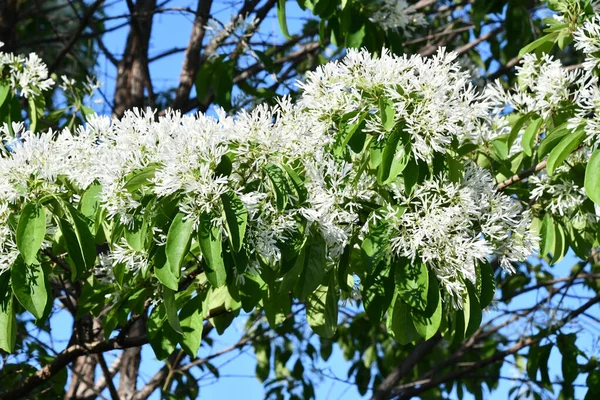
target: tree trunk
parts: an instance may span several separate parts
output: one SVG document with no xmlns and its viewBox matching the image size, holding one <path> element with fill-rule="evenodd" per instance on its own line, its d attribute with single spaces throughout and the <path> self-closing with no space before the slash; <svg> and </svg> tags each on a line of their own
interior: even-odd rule
<svg viewBox="0 0 600 400">
<path fill-rule="evenodd" d="M 137 380 L 139 373 L 139 368 L 141 360 L 141 347 L 134 347 L 125 350 L 122 356 L 120 371 L 120 379 L 118 391 L 119 397 L 120 400 L 132 400 L 137 390 Z M 142 336 L 146 330 L 146 317 L 144 316 L 133 323 L 133 324 L 129 330 L 129 336 L 134 337 Z"/>
<path fill-rule="evenodd" d="M 135 5 L 125 49 L 123 57 L 118 66 L 113 115 L 118 118 L 122 117 L 126 110 L 135 107 L 144 107 L 144 88 L 149 85 L 150 79 L 148 72 L 148 47 L 151 34 L 153 12 L 156 7 L 156 0 L 138 0 Z"/>
<path fill-rule="evenodd" d="M 94 388 L 96 373 L 97 358 L 94 354 L 78 357 L 72 364 L 71 382 L 64 399 L 66 400 L 85 399 L 89 390 Z M 100 320 L 88 314 L 75 323 L 76 335 L 76 340 L 82 344 L 91 343 L 101 338 L 102 334 L 102 326 Z"/>
</svg>

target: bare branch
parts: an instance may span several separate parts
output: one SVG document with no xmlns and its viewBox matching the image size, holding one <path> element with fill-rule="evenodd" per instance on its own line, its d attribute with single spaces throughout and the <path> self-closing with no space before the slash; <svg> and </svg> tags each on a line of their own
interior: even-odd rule
<svg viewBox="0 0 600 400">
<path fill-rule="evenodd" d="M 80 21 L 80 23 L 76 31 L 72 35 L 70 39 L 61 50 L 56 58 L 52 64 L 48 68 L 49 73 L 52 73 L 59 66 L 63 59 L 79 39 L 81 35 L 91 21 L 92 17 L 97 10 L 102 4 L 105 0 L 96 0 L 86 11 Z"/>
<path fill-rule="evenodd" d="M 393 370 L 379 386 L 375 389 L 371 400 L 383 400 L 387 399 L 394 388 L 413 368 L 419 361 L 433 350 L 443 337 L 438 333 L 429 340 L 421 342 L 415 346 L 411 353 Z"/>
<path fill-rule="evenodd" d="M 418 388 L 408 391 L 402 394 L 401 399 L 409 399 L 441 384 L 461 378 L 471 373 L 502 360 L 508 356 L 516 353 L 522 349 L 530 346 L 540 341 L 542 337 L 533 336 L 525 338 L 506 350 L 497 352 L 492 356 L 475 363 L 463 369 L 456 370 L 446 375 L 439 377 L 430 379 L 421 383 Z M 583 305 L 569 313 L 566 317 L 551 328 L 550 331 L 555 332 L 562 327 L 583 313 L 594 305 L 600 302 L 600 294 L 597 294 Z"/>
</svg>

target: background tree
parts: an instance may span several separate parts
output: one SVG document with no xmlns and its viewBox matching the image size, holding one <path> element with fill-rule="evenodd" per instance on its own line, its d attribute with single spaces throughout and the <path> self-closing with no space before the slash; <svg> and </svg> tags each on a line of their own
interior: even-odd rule
<svg viewBox="0 0 600 400">
<path fill-rule="evenodd" d="M 127 302 L 115 307 L 102 287 L 74 277 L 66 257 L 50 248 L 43 249 L 42 266 L 58 271 L 47 280 L 53 296 L 40 322 L 35 323 L 26 305 L 15 303 L 17 319 L 15 353 L 3 357 L 0 398 L 43 397 L 144 399 L 159 390 L 164 398 L 196 397 L 201 370 L 218 376 L 215 359 L 251 347 L 257 358 L 256 377 L 265 382 L 266 398 L 314 398 L 314 384 L 321 378 L 342 379 L 356 386 L 360 394 L 379 399 L 392 398 L 462 396 L 465 390 L 479 398 L 497 388 L 501 379 L 517 381 L 512 397 L 575 397 L 577 386 L 587 386 L 590 398 L 599 391 L 598 366 L 592 346 L 576 338 L 597 339 L 597 315 L 591 311 L 598 302 L 598 223 L 575 227 L 570 221 L 575 217 L 555 205 L 556 192 L 542 191 L 530 199 L 529 194 L 536 181 L 525 179 L 546 168 L 545 158 L 567 133 L 558 127 L 575 112 L 564 105 L 552 111 L 545 135 L 531 112 L 512 104 L 518 116 L 510 120 L 508 139 L 486 141 L 479 149 L 460 148 L 494 173 L 498 189 L 527 202 L 542 229 L 542 258 L 512 264 L 517 273 L 510 274 L 494 263 L 478 279 L 477 305 L 465 308 L 472 316 L 453 320 L 453 326 L 420 342 L 399 337 L 390 316 L 382 318 L 393 299 L 383 296 L 386 271 L 378 271 L 371 282 L 358 271 L 346 271 L 362 278 L 362 298 L 339 276 L 349 302 L 339 308 L 340 318 L 335 334 L 316 339 L 306 322 L 306 301 L 295 301 L 284 309 L 269 306 L 286 300 L 270 292 L 262 293 L 262 307 L 247 306 L 227 294 L 209 304 L 210 317 L 198 331 L 205 345 L 198 359 L 170 343 L 163 318 L 160 344 L 146 333 L 156 329 L 150 311 L 161 306 L 146 300 L 153 295 L 147 289 L 128 292 Z M 0 36 L 5 52 L 40 54 L 56 82 L 67 76 L 62 89 L 49 88 L 31 101 L 11 93 L 0 110 L 4 122 L 12 123 L 24 118 L 32 130 L 76 128 L 93 115 L 88 98 L 95 85 L 82 83 L 98 70 L 98 56 L 106 58 L 117 72 L 114 91 L 101 88 L 109 112 L 118 119 L 134 107 L 151 107 L 164 116 L 169 108 L 187 113 L 213 111 L 217 105 L 232 113 L 264 103 L 274 104 L 276 94 L 299 94 L 295 82 L 318 66 L 342 57 L 349 48 L 363 48 L 378 54 L 384 46 L 395 54 L 433 56 L 440 45 L 457 52 L 481 89 L 499 77 L 502 87 L 511 88 L 518 84 L 515 73 L 523 54 L 521 48 L 552 54 L 569 70 L 580 70 L 585 56 L 571 44 L 572 33 L 592 6 L 586 1 L 433 1 L 297 1 L 308 16 L 298 31 L 289 30 L 285 11 L 295 5 L 279 0 L 228 2 L 201 0 L 182 6 L 169 1 L 126 1 L 124 15 L 111 15 L 111 4 L 103 1 L 3 1 L 0 5 Z M 175 13 L 194 20 L 189 39 L 160 54 L 150 54 L 158 14 Z M 157 92 L 151 73 L 151 64 L 179 53 L 185 54 L 176 85 Z M 224 330 L 241 307 L 249 313 L 246 334 L 226 348 L 211 348 L 211 336 Z M 48 321 L 62 309 L 73 315 L 73 334 L 66 347 L 52 344 Z M 146 382 L 140 380 L 141 348 L 149 343 L 165 365 Z M 341 350 L 349 365 L 346 377 L 322 367 L 334 348 Z M 567 160 L 572 168 L 560 176 L 582 189 L 587 161 Z M 106 35 L 120 28 L 129 32 L 121 54 L 112 53 L 105 44 Z M 515 135 L 539 137 L 540 144 L 511 153 Z M 553 11 L 565 15 L 566 21 L 549 33 L 544 30 Z M 277 18 L 282 34 L 271 37 L 262 27 L 267 18 Z M 196 272 L 177 282 L 180 294 L 198 284 Z M 481 327 L 477 321 L 495 286 L 500 288 Z M 573 269 L 552 267 L 572 248 Z M 592 201 L 586 198 L 576 212 L 597 215 Z M 214 16 L 223 5 L 233 10 L 231 20 L 218 20 Z M 507 377 L 503 365 L 513 365 L 520 375 Z M 565 143 L 566 155 L 582 145 L 582 138 L 576 145 Z M 105 253 L 107 244 L 99 240 L 97 254 Z M 560 360 L 561 368 L 549 366 L 549 360 Z M 105 354 L 117 355 L 107 364 Z"/>
</svg>

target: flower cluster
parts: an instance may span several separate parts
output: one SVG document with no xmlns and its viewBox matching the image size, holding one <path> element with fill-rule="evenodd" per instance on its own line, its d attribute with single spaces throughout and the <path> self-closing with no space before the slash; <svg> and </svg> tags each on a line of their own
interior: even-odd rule
<svg viewBox="0 0 600 400">
<path fill-rule="evenodd" d="M 517 67 L 518 84 L 515 90 L 509 92 L 503 88 L 501 82 L 497 81 L 486 88 L 486 93 L 494 105 L 501 110 L 508 106 L 523 114 L 531 112 L 545 118 L 565 105 L 574 94 L 578 84 L 582 81 L 581 71 L 569 71 L 563 67 L 560 61 L 547 54 L 538 57 L 534 54 L 525 54 L 521 65 Z"/>
<path fill-rule="evenodd" d="M 391 208 L 386 216 L 386 221 L 391 221 L 391 247 L 396 255 L 423 262 L 435 273 L 440 283 L 446 290 L 454 307 L 462 308 L 461 300 L 466 290 L 464 279 L 468 279 L 475 283 L 478 263 L 497 257 L 502 267 L 509 271 L 513 270 L 511 263 L 521 260 L 534 253 L 538 243 L 538 238 L 530 229 L 531 220 L 516 200 L 495 190 L 495 185 L 491 175 L 488 171 L 478 167 L 471 166 L 466 169 L 462 182 L 453 182 L 442 176 L 431 179 L 418 186 L 410 195 L 405 194 L 401 186 L 397 188 L 395 196 L 399 204 L 406 208 L 401 212 Z"/>
<path fill-rule="evenodd" d="M 590 77 L 588 85 L 577 93 L 575 97 L 575 104 L 578 108 L 575 116 L 569 120 L 569 127 L 574 130 L 583 125 L 587 135 L 586 144 L 592 148 L 600 148 L 600 120 L 599 116 L 600 108 L 600 89 L 598 85 L 597 77 Z"/>
<path fill-rule="evenodd" d="M 523 115 L 530 113 L 540 116 L 547 123 L 551 118 L 566 110 L 574 110 L 574 115 L 567 119 L 568 127 L 573 130 L 583 127 L 587 135 L 586 144 L 594 150 L 600 142 L 600 124 L 598 117 L 600 110 L 600 92 L 596 70 L 600 63 L 600 17 L 596 16 L 585 21 L 573 34 L 576 49 L 582 51 L 585 57 L 583 68 L 565 68 L 559 60 L 545 53 L 540 56 L 533 54 L 525 54 L 521 65 L 517 67 L 518 86 L 510 92 L 504 89 L 500 80 L 486 87 L 486 95 L 493 107 L 492 112 L 495 116 L 496 126 L 493 130 L 486 130 L 487 137 L 492 139 L 509 132 L 510 128 L 505 111 L 507 107 Z M 518 148 L 520 140 L 514 141 Z"/>
<path fill-rule="evenodd" d="M 364 50 L 351 50 L 343 60 L 329 63 L 308 74 L 306 82 L 300 84 L 303 94 L 299 104 L 313 120 L 326 122 L 332 127 L 336 127 L 336 123 L 343 115 L 355 113 L 355 121 L 367 114 L 366 130 L 381 140 L 386 132 L 380 111 L 382 104 L 392 104 L 394 111 L 394 125 L 401 124 L 410 135 L 413 155 L 420 160 L 430 161 L 435 151 L 443 153 L 454 138 L 462 141 L 477 137 L 482 122 L 488 119 L 488 105 L 472 86 L 470 76 L 459 68 L 456 53 L 447 53 L 442 49 L 430 59 L 417 56 L 397 57 L 384 50 L 379 58 Z"/>
<path fill-rule="evenodd" d="M 600 219 L 595 210 L 585 207 L 586 201 L 590 202 L 584 188 L 573 182 L 573 177 L 572 168 L 579 168 L 579 170 L 583 170 L 590 157 L 590 149 L 584 147 L 578 151 L 571 154 L 567 159 L 568 165 L 562 165 L 555 170 L 552 177 L 548 176 L 547 171 L 542 171 L 537 175 L 532 176 L 528 179 L 531 186 L 530 199 L 543 205 L 546 211 L 556 216 L 568 218 L 574 224 L 588 224 L 592 225 L 600 221 Z"/>
<path fill-rule="evenodd" d="M 451 143 L 471 140 L 489 120 L 488 102 L 472 88 L 468 75 L 460 70 L 455 54 L 442 51 L 431 58 L 393 56 L 384 50 L 379 58 L 364 51 L 351 51 L 343 60 L 323 66 L 306 78 L 301 99 L 295 104 L 288 98 L 281 98 L 276 106 L 263 105 L 230 117 L 218 109 L 216 117 L 169 112 L 159 117 L 152 111 L 130 110 L 119 120 L 87 115 L 87 124 L 76 129 L 35 134 L 18 125 L 17 139 L 4 138 L 6 150 L 0 161 L 0 256 L 5 269 L 15 257 L 14 232 L 5 216 L 19 211 L 22 204 L 52 196 L 74 201 L 93 185 L 100 185 L 100 205 L 114 234 L 109 241 L 111 255 L 101 255 L 97 273 L 110 280 L 110 268 L 119 264 L 132 273 L 147 272 L 157 248 L 164 246 L 167 226 L 150 226 L 142 243 L 132 243 L 118 229 L 135 231 L 141 218 L 154 218 L 152 206 L 160 202 L 172 203 L 197 230 L 209 217 L 226 247 L 230 234 L 223 196 L 234 196 L 243 204 L 245 215 L 245 236 L 241 246 L 248 262 L 237 271 L 237 280 L 268 265 L 274 267 L 284 260 L 285 244 L 300 235 L 302 244 L 306 235 L 318 234 L 324 240 L 328 265 L 338 261 L 351 238 L 358 235 L 370 210 L 377 208 L 405 208 L 404 214 L 392 213 L 386 218 L 391 224 L 391 244 L 395 255 L 424 262 L 435 272 L 456 308 L 465 290 L 464 279 L 474 279 L 478 261 L 497 256 L 504 268 L 534 252 L 536 239 L 529 231 L 530 220 L 515 200 L 497 193 L 490 173 L 470 166 L 461 182 L 451 182 L 444 175 L 418 183 L 411 194 L 407 194 L 398 179 L 380 183 L 357 152 L 343 160 L 334 151 L 340 135 L 340 122 L 364 121 L 363 133 L 384 144 L 393 129 L 405 132 L 410 137 L 411 160 L 430 162 L 435 153 L 445 153 Z M 392 108 L 392 121 L 384 121 L 382 111 L 384 107 Z"/>
<path fill-rule="evenodd" d="M 582 51 L 586 56 L 585 61 L 583 65 L 585 70 L 592 71 L 600 65 L 600 16 L 596 16 L 593 18 L 588 20 L 573 33 L 575 45 L 575 49 Z"/>
<path fill-rule="evenodd" d="M 9 53 L 0 52 L 0 74 L 6 79 L 12 91 L 20 93 L 22 96 L 27 98 L 33 96 L 38 95 L 42 92 L 50 89 L 54 84 L 54 80 L 48 77 L 48 71 L 46 66 L 42 61 L 35 53 L 31 53 L 26 57 Z M 0 48 L 4 45 L 0 42 Z"/>
</svg>

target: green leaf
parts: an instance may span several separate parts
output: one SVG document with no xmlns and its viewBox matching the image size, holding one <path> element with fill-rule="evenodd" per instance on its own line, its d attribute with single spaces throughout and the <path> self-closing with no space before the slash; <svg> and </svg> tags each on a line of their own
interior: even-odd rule
<svg viewBox="0 0 600 400">
<path fill-rule="evenodd" d="M 83 105 L 81 107 L 81 112 L 85 120 L 88 121 L 89 119 L 88 117 L 96 115 L 95 111 L 91 108 L 87 106 Z"/>
<path fill-rule="evenodd" d="M 565 255 L 568 249 L 568 245 L 567 238 L 564 228 L 560 222 L 556 222 L 554 225 L 555 229 L 555 247 L 552 254 L 553 256 L 549 264 L 553 265 L 559 262 Z"/>
<path fill-rule="evenodd" d="M 554 222 L 551 215 L 549 213 L 544 216 L 542 223 L 540 232 L 541 236 L 541 242 L 540 247 L 542 255 L 552 254 L 554 252 L 555 244 L 555 229 Z"/>
<path fill-rule="evenodd" d="M 154 178 L 158 165 L 154 164 L 150 164 L 150 165 L 135 171 L 127 175 L 125 179 L 124 189 L 131 193 L 132 193 L 139 189 L 143 186 L 146 185 Z"/>
<path fill-rule="evenodd" d="M 267 379 L 270 373 L 271 344 L 269 340 L 262 341 L 258 341 L 254 343 L 255 351 L 255 357 L 257 362 L 256 369 L 256 375 L 259 380 L 263 382 Z"/>
<path fill-rule="evenodd" d="M 405 193 L 409 195 L 412 193 L 413 189 L 419 180 L 419 171 L 420 169 L 417 160 L 413 158 L 410 158 L 403 172 L 403 177 L 405 188 Z"/>
<path fill-rule="evenodd" d="M 72 279 L 75 280 L 79 278 L 81 274 L 92 269 L 96 258 L 96 247 L 95 240 L 84 217 L 76 209 L 69 205 L 65 205 L 71 220 L 63 218 L 59 218 L 58 223 L 61 231 L 65 239 L 68 254 L 71 259 Z"/>
<path fill-rule="evenodd" d="M 248 215 L 247 211 L 243 203 L 234 192 L 230 191 L 221 195 L 221 198 L 225 213 L 229 235 L 234 251 L 238 252 L 242 249 Z"/>
<path fill-rule="evenodd" d="M 566 383 L 571 383 L 576 379 L 579 374 L 579 366 L 577 361 L 578 349 L 575 344 L 576 334 L 573 333 L 569 334 L 559 334 L 557 337 L 557 345 L 562 357 L 561 363 L 563 379 Z"/>
<path fill-rule="evenodd" d="M 466 329 L 465 330 L 465 338 L 475 333 L 481 324 L 482 318 L 482 313 L 481 308 L 478 297 L 477 298 L 476 290 L 471 281 L 465 278 L 465 284 L 467 288 L 467 294 L 468 302 L 465 302 L 464 308 L 465 316 Z M 468 308 L 468 317 L 466 317 L 467 313 Z M 468 318 L 468 325 L 467 323 L 466 323 Z"/>
<path fill-rule="evenodd" d="M 394 275 L 389 266 L 381 270 L 377 268 L 371 278 L 364 282 L 363 298 L 365 310 L 372 323 L 376 324 L 383 320 L 383 318 L 393 299 L 394 295 Z"/>
<path fill-rule="evenodd" d="M 176 333 L 183 334 L 177 313 L 177 307 L 175 303 L 174 291 L 167 287 L 163 287 L 163 301 L 166 312 L 168 322 Z"/>
<path fill-rule="evenodd" d="M 40 264 L 34 264 L 26 265 L 21 257 L 17 258 L 11 269 L 11 282 L 14 294 L 23 307 L 28 311 L 38 320 L 42 319 L 48 300 L 48 293 L 49 285 L 43 269 Z"/>
<path fill-rule="evenodd" d="M 267 174 L 273 186 L 277 207 L 280 212 L 285 209 L 288 202 L 288 194 L 289 190 L 286 178 L 284 172 L 277 166 L 273 164 L 268 164 L 262 167 Z"/>
<path fill-rule="evenodd" d="M 588 196 L 595 204 L 600 205 L 600 149 L 596 149 L 592 155 L 590 159 L 586 168 L 584 185 L 586 193 Z"/>
<path fill-rule="evenodd" d="M 291 37 L 289 33 L 287 25 L 286 10 L 286 0 L 278 0 L 277 5 L 277 14 L 280 27 L 281 30 L 284 37 L 289 40 Z"/>
<path fill-rule="evenodd" d="M 522 144 L 524 152 L 527 156 L 531 157 L 533 153 L 533 147 L 537 137 L 540 128 L 543 121 L 541 117 L 537 117 L 530 122 L 524 133 L 522 137 Z"/>
<path fill-rule="evenodd" d="M 201 343 L 203 328 L 202 303 L 203 301 L 202 296 L 198 295 L 185 304 L 179 314 L 181 329 L 183 332 L 183 336 L 180 342 L 183 349 L 190 357 L 195 358 L 199 349 Z"/>
<path fill-rule="evenodd" d="M 35 101 L 35 97 L 33 96 L 29 96 L 27 100 L 29 108 L 30 125 L 29 129 L 33 132 L 37 131 L 36 130 L 38 117 L 37 108 Z"/>
<path fill-rule="evenodd" d="M 168 288 L 172 290 L 178 290 L 179 280 L 179 276 L 175 276 L 179 274 L 179 268 L 175 268 L 171 266 L 167 259 L 165 251 L 165 246 L 161 246 L 157 248 L 153 258 L 154 268 L 154 272 L 158 280 L 164 285 Z"/>
<path fill-rule="evenodd" d="M 412 307 L 422 311 L 426 309 L 428 296 L 429 279 L 427 266 L 423 263 L 419 263 L 415 265 L 410 265 L 409 259 L 401 259 L 401 262 L 396 263 L 395 276 L 396 288 L 400 297 L 406 303 Z"/>
<path fill-rule="evenodd" d="M 174 277 L 178 279 L 180 276 L 180 272 L 183 262 L 189 251 L 193 229 L 193 221 L 190 219 L 185 220 L 185 214 L 181 213 L 177 213 L 169 229 L 167 236 L 165 253 L 172 272 L 174 272 Z"/>
<path fill-rule="evenodd" d="M 388 317 L 386 323 L 387 331 L 393 336 L 396 341 L 402 345 L 408 344 L 421 338 L 419 334 L 415 328 L 409 306 L 401 300 L 400 296 L 396 293 L 392 302 L 392 304 L 388 312 Z"/>
<path fill-rule="evenodd" d="M 350 32 L 349 31 L 346 40 L 346 47 L 351 48 L 359 48 L 361 45 L 366 35 L 365 25 L 362 25 L 360 28 Z"/>
<path fill-rule="evenodd" d="M 551 352 L 553 346 L 552 342 L 548 344 L 540 347 L 539 350 L 539 369 L 541 373 L 541 379 L 546 388 L 551 388 L 552 386 L 549 376 L 548 369 L 548 363 Z"/>
<path fill-rule="evenodd" d="M 148 222 L 146 218 L 142 215 L 137 215 L 133 216 L 133 221 L 124 228 L 124 235 L 128 245 L 136 251 L 140 252 L 144 250 L 145 246 L 146 239 L 148 231 Z"/>
<path fill-rule="evenodd" d="M 213 71 L 214 67 L 217 62 L 222 62 L 222 56 L 212 61 L 206 60 L 199 69 L 194 81 L 195 86 L 198 99 L 204 100 L 208 94 L 211 87 L 211 83 L 213 78 Z"/>
<path fill-rule="evenodd" d="M 0 107 L 3 105 L 6 99 L 8 94 L 10 91 L 10 84 L 4 84 L 0 85 Z"/>
<path fill-rule="evenodd" d="M 572 33 L 570 31 L 566 30 L 567 31 L 561 31 L 558 36 L 557 41 L 559 48 L 562 50 L 571 43 L 572 43 L 574 38 L 573 37 Z"/>
<path fill-rule="evenodd" d="M 510 150 L 520 131 L 526 122 L 528 122 L 532 116 L 530 112 L 519 117 L 513 126 L 507 138 L 506 145 L 507 143 L 507 150 Z"/>
<path fill-rule="evenodd" d="M 404 170 L 410 158 L 410 138 L 406 132 L 398 127 L 388 137 L 383 150 L 381 163 L 378 168 L 378 182 L 384 185 L 394 181 L 398 175 Z"/>
<path fill-rule="evenodd" d="M 215 168 L 215 175 L 220 176 L 227 176 L 231 175 L 233 166 L 232 163 L 232 155 L 224 154 L 226 155 L 222 155 L 219 163 Z"/>
<path fill-rule="evenodd" d="M 16 329 L 17 325 L 13 294 L 10 285 L 10 273 L 6 272 L 0 275 L 0 349 L 12 354 L 16 341 Z"/>
<path fill-rule="evenodd" d="M 383 128 L 388 132 L 392 130 L 395 125 L 395 112 L 394 103 L 390 100 L 380 96 L 379 102 L 382 124 Z"/>
<path fill-rule="evenodd" d="M 326 245 L 325 241 L 320 233 L 313 229 L 311 232 L 311 236 L 306 243 L 304 262 L 304 266 L 296 287 L 297 297 L 302 300 L 306 299 L 322 282 L 326 271 Z"/>
<path fill-rule="evenodd" d="M 494 276 L 493 268 L 489 262 L 480 262 L 480 274 L 477 275 L 480 280 L 479 284 L 480 292 L 480 305 L 482 309 L 486 308 L 490 304 L 494 297 L 496 286 L 496 282 Z"/>
<path fill-rule="evenodd" d="M 308 192 L 305 185 L 304 179 L 291 167 L 287 165 L 283 166 L 291 180 L 297 194 L 299 203 L 301 204 L 305 202 L 308 196 Z"/>
<path fill-rule="evenodd" d="M 102 185 L 95 183 L 90 185 L 81 198 L 79 205 L 79 209 L 82 215 L 90 219 L 93 219 L 97 211 L 100 206 L 100 196 L 102 189 Z"/>
<path fill-rule="evenodd" d="M 267 290 L 267 286 L 259 275 L 254 275 L 249 273 L 244 275 L 245 276 L 245 280 L 243 284 L 239 289 L 240 293 L 240 298 L 243 308 L 245 312 L 251 312 L 258 304 L 263 296 L 263 292 Z"/>
<path fill-rule="evenodd" d="M 588 392 L 586 394 L 586 400 L 589 398 L 593 398 L 589 395 L 596 395 L 600 394 L 600 370 L 597 369 L 590 372 L 586 380 L 586 384 L 588 388 Z"/>
<path fill-rule="evenodd" d="M 330 338 L 334 335 L 337 329 L 338 309 L 338 299 L 337 292 L 335 285 L 334 275 L 332 274 L 327 286 L 321 285 L 308 297 L 306 307 L 306 314 L 308 323 L 312 330 L 321 337 Z"/>
<path fill-rule="evenodd" d="M 546 135 L 541 142 L 538 148 L 538 157 L 541 158 L 548 154 L 562 139 L 565 136 L 571 133 L 571 130 L 567 127 L 568 123 L 566 122 L 551 131 L 546 133 Z"/>
<path fill-rule="evenodd" d="M 365 366 L 363 362 L 358 362 L 357 372 L 355 377 L 355 381 L 358 391 L 361 396 L 364 396 L 367 392 L 369 388 L 369 384 L 371 380 L 371 370 Z"/>
<path fill-rule="evenodd" d="M 388 226 L 384 219 L 375 219 L 376 225 L 370 223 L 369 229 L 361 245 L 361 257 L 368 273 L 372 272 L 379 264 L 383 260 L 389 255 L 389 241 Z"/>
<path fill-rule="evenodd" d="M 206 213 L 201 216 L 198 231 L 198 241 L 205 261 L 207 265 L 206 276 L 213 287 L 220 287 L 226 284 L 226 271 L 222 255 L 222 246 L 221 231 L 220 227 L 213 224 L 211 215 Z"/>
<path fill-rule="evenodd" d="M 462 182 L 464 174 L 464 162 L 457 157 L 453 156 L 448 152 L 446 155 L 446 160 L 448 168 L 448 176 L 451 182 L 459 183 Z"/>
<path fill-rule="evenodd" d="M 544 217 L 541 228 L 541 255 L 552 255 L 551 264 L 554 264 L 564 257 L 567 249 L 567 241 L 563 227 L 552 218 L 551 214 L 547 213 Z"/>
<path fill-rule="evenodd" d="M 442 305 L 438 282 L 433 272 L 429 271 L 428 281 L 427 306 L 423 311 L 413 308 L 411 310 L 414 325 L 417 332 L 427 340 L 434 336 L 437 332 L 441 324 L 442 316 Z"/>
<path fill-rule="evenodd" d="M 87 272 L 93 268 L 96 258 L 96 248 L 95 239 L 91 232 L 86 218 L 75 208 L 69 205 L 67 208 L 71 218 L 76 236 L 82 252 L 85 269 Z"/>
<path fill-rule="evenodd" d="M 23 259 L 26 264 L 32 264 L 37 263 L 37 255 L 41 247 L 46 231 L 46 212 L 42 206 L 32 203 L 26 203 L 20 216 L 16 233 L 16 244 Z"/>
<path fill-rule="evenodd" d="M 337 276 L 339 285 L 341 290 L 346 292 L 350 290 L 347 280 L 349 278 L 351 278 L 348 272 L 350 269 L 350 258 L 353 246 L 349 242 L 345 247 L 337 266 Z"/>
<path fill-rule="evenodd" d="M 526 46 L 521 49 L 518 55 L 520 58 L 525 54 L 539 49 L 539 51 L 544 52 L 548 52 L 553 46 L 555 39 L 559 37 L 559 32 L 557 31 L 544 36 L 532 42 Z"/>
<path fill-rule="evenodd" d="M 563 138 L 550 153 L 547 160 L 547 171 L 549 176 L 553 176 L 554 172 L 567 158 L 583 141 L 587 134 L 582 130 L 577 130 Z"/>
<path fill-rule="evenodd" d="M 531 346 L 528 353 L 527 358 L 527 363 L 526 370 L 530 380 L 535 381 L 537 380 L 537 372 L 539 368 L 539 360 L 540 356 L 539 347 L 537 343 Z"/>
<path fill-rule="evenodd" d="M 268 287 L 268 290 L 262 291 L 263 299 L 263 307 L 270 326 L 274 328 L 283 323 L 287 319 L 287 315 L 291 312 L 290 294 L 286 292 L 280 292 L 272 287 Z"/>
<path fill-rule="evenodd" d="M 158 360 L 164 360 L 176 350 L 176 345 L 181 339 L 181 335 L 174 331 L 170 324 L 164 324 L 164 320 L 161 321 L 163 322 L 158 328 L 152 327 L 149 319 L 148 328 L 148 340 Z M 165 312 L 164 307 L 158 307 L 153 313 L 158 313 Z"/>
</svg>

